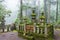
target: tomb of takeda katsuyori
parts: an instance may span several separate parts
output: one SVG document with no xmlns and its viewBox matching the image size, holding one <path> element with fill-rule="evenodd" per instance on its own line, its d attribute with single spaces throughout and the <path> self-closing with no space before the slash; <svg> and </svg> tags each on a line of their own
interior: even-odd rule
<svg viewBox="0 0 60 40">
<path fill-rule="evenodd" d="M 42 13 L 41 13 L 38 20 L 36 17 L 37 17 L 35 13 L 35 10 L 34 9 L 32 10 L 31 19 L 29 23 L 27 19 L 29 19 L 27 17 L 23 19 L 24 21 L 25 22 L 21 22 L 19 26 L 18 36 L 21 37 L 25 38 L 29 40 L 53 40 L 53 37 L 54 33 L 53 35 L 54 30 L 53 29 L 53 25 L 49 23 L 46 22 L 46 18 L 43 11 Z"/>
</svg>

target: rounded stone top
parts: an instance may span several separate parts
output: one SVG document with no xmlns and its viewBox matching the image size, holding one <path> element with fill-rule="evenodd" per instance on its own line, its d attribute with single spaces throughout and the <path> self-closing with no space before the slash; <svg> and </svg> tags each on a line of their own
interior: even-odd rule
<svg viewBox="0 0 60 40">
<path fill-rule="evenodd" d="M 40 16 L 40 19 L 45 19 L 45 16 Z"/>
<path fill-rule="evenodd" d="M 31 16 L 36 16 L 35 12 L 34 14 L 33 12 Z"/>
<path fill-rule="evenodd" d="M 44 13 L 42 11 L 42 15 L 41 13 L 40 19 L 45 19 Z"/>
</svg>

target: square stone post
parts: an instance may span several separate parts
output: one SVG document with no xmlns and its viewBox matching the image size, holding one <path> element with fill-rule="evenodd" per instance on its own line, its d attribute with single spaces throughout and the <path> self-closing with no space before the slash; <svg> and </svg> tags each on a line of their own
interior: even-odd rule
<svg viewBox="0 0 60 40">
<path fill-rule="evenodd" d="M 43 31 L 41 27 L 41 35 Z"/>
<path fill-rule="evenodd" d="M 47 36 L 47 28 L 45 24 L 45 36 Z"/>
<path fill-rule="evenodd" d="M 36 30 L 36 28 L 35 30 L 36 26 L 36 23 L 34 23 L 34 34 Z"/>
<path fill-rule="evenodd" d="M 39 33 L 39 27 L 37 27 L 37 33 Z"/>
</svg>

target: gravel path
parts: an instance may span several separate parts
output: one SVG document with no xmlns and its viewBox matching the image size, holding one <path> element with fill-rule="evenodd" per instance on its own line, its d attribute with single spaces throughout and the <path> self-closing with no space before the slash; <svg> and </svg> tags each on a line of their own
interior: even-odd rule
<svg viewBox="0 0 60 40">
<path fill-rule="evenodd" d="M 4 33 L 0 34 L 0 40 L 25 40 L 21 38 L 19 38 L 17 34 L 19 33 L 15 32 L 7 32 L 9 33 Z"/>
<path fill-rule="evenodd" d="M 0 40 L 26 40 L 22 38 L 20 38 L 18 37 L 18 33 L 16 32 L 8 32 L 6 33 L 0 33 Z M 54 33 L 54 40 L 60 40 L 60 30 L 55 30 Z"/>
<path fill-rule="evenodd" d="M 54 33 L 54 40 L 60 40 L 60 30 L 55 30 Z"/>
</svg>

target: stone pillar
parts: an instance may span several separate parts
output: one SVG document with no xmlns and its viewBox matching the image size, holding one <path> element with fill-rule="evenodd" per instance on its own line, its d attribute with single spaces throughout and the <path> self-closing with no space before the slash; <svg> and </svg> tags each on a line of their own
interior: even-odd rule
<svg viewBox="0 0 60 40">
<path fill-rule="evenodd" d="M 41 35 L 43 31 L 42 32 L 42 27 L 41 30 Z"/>
<path fill-rule="evenodd" d="M 35 26 L 34 28 L 34 34 L 35 32 Z"/>
<path fill-rule="evenodd" d="M 37 26 L 37 33 L 39 33 L 39 28 Z"/>
<path fill-rule="evenodd" d="M 45 25 L 45 35 L 47 35 L 47 27 Z"/>
<path fill-rule="evenodd" d="M 36 23 L 34 23 L 34 34 L 36 30 L 36 28 L 35 30 L 36 26 Z"/>
<path fill-rule="evenodd" d="M 24 24 L 24 32 L 26 32 L 26 24 Z"/>
<path fill-rule="evenodd" d="M 26 28 L 25 29 L 26 25 L 24 23 L 24 32 L 23 36 L 25 36 Z"/>
</svg>

